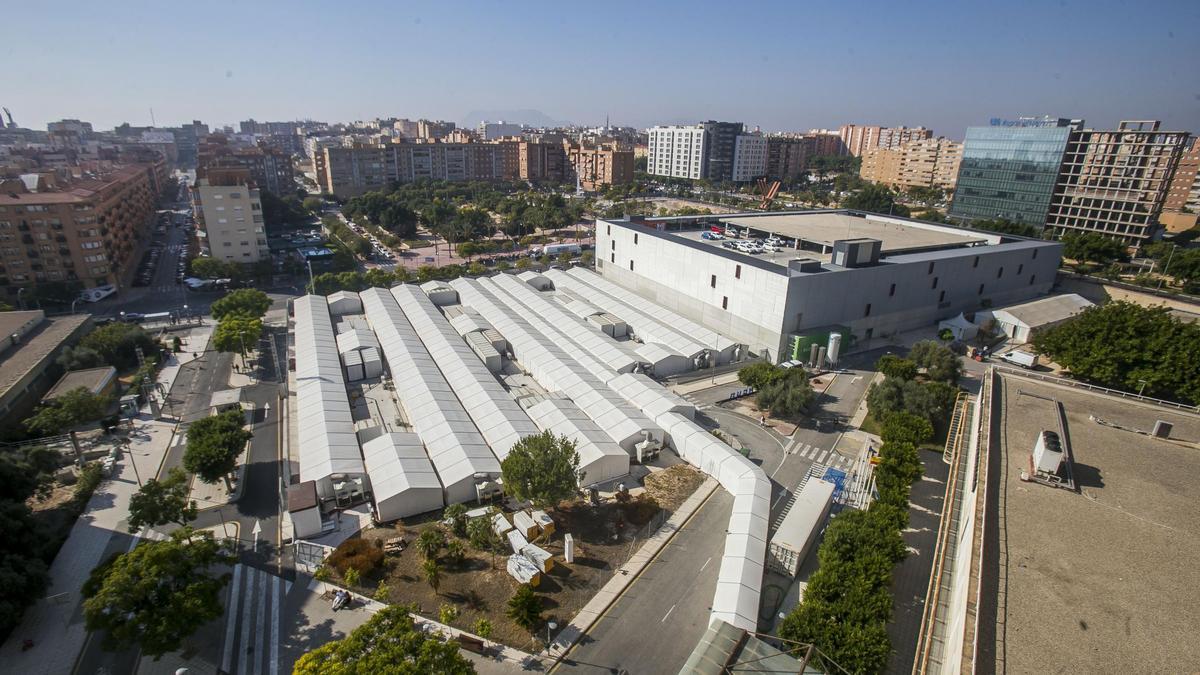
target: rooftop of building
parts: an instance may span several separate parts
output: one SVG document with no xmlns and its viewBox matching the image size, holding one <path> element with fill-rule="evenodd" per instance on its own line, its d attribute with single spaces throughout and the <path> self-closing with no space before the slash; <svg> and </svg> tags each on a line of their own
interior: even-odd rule
<svg viewBox="0 0 1200 675">
<path fill-rule="evenodd" d="M 999 308 L 993 311 L 997 313 L 1003 313 L 1015 319 L 1022 324 L 1032 327 L 1037 327 L 1062 321 L 1095 304 L 1076 293 L 1055 295 L 1026 303 Z"/>
<path fill-rule="evenodd" d="M 85 314 L 47 319 L 20 339 L 19 343 L 0 354 L 0 399 L 6 398 L 14 387 L 32 370 L 36 368 L 65 341 L 71 337 L 92 316 Z M 30 314 L 27 312 L 0 313 L 0 328 L 11 325 L 12 318 L 4 315 L 13 314 Z M 21 326 L 28 319 L 22 319 Z"/>
<path fill-rule="evenodd" d="M 1200 459 L 1195 445 L 1200 439 L 1200 417 L 1105 395 L 1012 377 L 1002 378 L 1003 397 L 998 407 L 1000 455 L 989 479 L 989 489 L 997 491 L 999 539 L 1005 543 L 996 560 L 984 561 L 993 594 L 981 598 L 981 604 L 996 603 L 996 621 L 982 628 L 978 638 L 985 667 L 1017 672 L 1190 672 L 1200 660 L 1200 643 L 1193 639 L 1191 627 L 1200 625 L 1200 607 L 1195 590 L 1200 584 L 1200 520 L 1195 517 L 1200 494 Z M 1064 406 L 1078 492 L 1019 481 L 1019 472 L 1027 470 L 1036 437 L 1042 430 L 1060 431 L 1053 398 Z M 1158 419 L 1174 424 L 1170 441 L 1145 436 Z"/>
<path fill-rule="evenodd" d="M 101 366 L 95 368 L 67 371 L 59 380 L 43 397 L 43 401 L 54 400 L 69 392 L 82 387 L 93 393 L 100 393 L 117 375 L 116 369 L 111 366 Z"/>
<path fill-rule="evenodd" d="M 87 201 L 114 184 L 128 180 L 146 171 L 147 165 L 132 164 L 115 167 L 102 173 L 90 174 L 83 177 L 57 183 L 50 191 L 34 192 L 27 189 L 22 190 L 18 185 L 6 181 L 6 189 L 0 192 L 0 205 L 35 205 L 73 203 Z"/>
</svg>

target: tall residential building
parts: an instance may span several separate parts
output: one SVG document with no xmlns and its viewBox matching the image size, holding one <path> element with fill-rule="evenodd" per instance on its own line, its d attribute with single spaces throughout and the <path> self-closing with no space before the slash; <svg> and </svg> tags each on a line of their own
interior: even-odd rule
<svg viewBox="0 0 1200 675">
<path fill-rule="evenodd" d="M 809 157 L 813 155 L 815 144 L 810 137 L 768 136 L 767 141 L 766 174 L 772 178 L 793 179 L 799 176 L 807 167 Z"/>
<path fill-rule="evenodd" d="M 449 135 L 456 127 L 455 122 L 438 121 L 432 121 L 423 119 L 418 121 L 418 130 L 417 137 L 421 139 L 430 140 L 437 140 L 442 139 Z"/>
<path fill-rule="evenodd" d="M 1049 209 L 1046 225 L 1058 236 L 1082 232 L 1095 232 L 1118 239 L 1132 247 L 1152 238 L 1156 233 L 1159 215 L 1165 203 L 1171 179 L 1189 138 L 1189 132 L 1162 131 L 1158 121 L 1122 121 L 1116 130 L 1081 129 L 1073 132 L 1068 141 Z"/>
<path fill-rule="evenodd" d="M 406 119 L 398 119 L 393 124 L 393 129 L 403 137 L 413 139 L 419 137 L 419 122 Z"/>
<path fill-rule="evenodd" d="M 649 130 L 649 153 L 648 170 L 650 174 L 681 178 L 698 179 L 704 178 L 716 182 L 733 181 L 733 167 L 738 136 L 744 132 L 743 123 L 707 121 L 696 125 L 686 126 L 666 126 L 654 127 Z"/>
<path fill-rule="evenodd" d="M 912 142 L 933 139 L 932 131 L 924 127 L 909 128 L 903 126 L 899 127 L 884 127 L 880 129 L 877 147 L 895 149 Z"/>
<path fill-rule="evenodd" d="M 198 205 L 197 214 L 198 236 L 213 258 L 238 263 L 253 263 L 270 257 L 259 191 L 245 168 L 212 169 L 205 178 L 198 178 L 192 192 Z"/>
<path fill-rule="evenodd" d="M 494 123 L 483 121 L 478 125 L 478 136 L 483 140 L 495 140 L 512 136 L 520 136 L 523 128 L 521 124 L 513 123 L 507 123 L 502 120 Z"/>
<path fill-rule="evenodd" d="M 595 191 L 605 186 L 623 184 L 631 182 L 634 176 L 634 151 L 626 149 L 622 149 L 616 144 L 605 144 L 595 147 L 585 147 L 573 144 L 568 149 L 569 159 L 575 173 L 578 177 L 582 190 Z"/>
<path fill-rule="evenodd" d="M 1167 196 L 1163 207 L 1164 211 L 1181 211 L 1185 209 L 1195 212 L 1200 212 L 1200 140 L 1193 138 L 1191 142 L 1191 147 L 1182 153 L 1169 187 Z"/>
<path fill-rule="evenodd" d="M 967 128 L 954 198 L 949 213 L 951 217 L 963 220 L 1000 218 L 1040 228 L 1044 226 L 1068 141 L 1073 130 L 1082 126 L 1083 121 L 1044 117 L 1009 120 L 993 120 L 992 126 Z"/>
<path fill-rule="evenodd" d="M 962 156 L 962 144 L 948 139 L 940 138 L 912 141 L 893 149 L 880 147 L 869 150 L 863 154 L 860 175 L 863 179 L 893 187 L 927 187 L 954 188 Z"/>
<path fill-rule="evenodd" d="M 847 146 L 839 133 L 831 130 L 819 130 L 815 129 L 804 135 L 806 139 L 811 139 L 812 144 L 812 156 L 842 156 L 848 154 Z"/>
<path fill-rule="evenodd" d="M 519 140 L 519 177 L 524 181 L 562 183 L 569 179 L 571 172 L 566 150 L 562 141 L 552 139 L 548 140 Z"/>
<path fill-rule="evenodd" d="M 89 288 L 109 284 L 121 286 L 134 270 L 140 242 L 146 241 L 156 213 L 158 194 L 166 174 L 165 160 L 152 164 L 129 165 L 111 170 L 95 178 L 58 183 L 24 177 L 11 180 L 0 180 L 0 285 L 12 296 L 19 287 L 48 282 L 78 282 Z"/>
<path fill-rule="evenodd" d="M 768 142 L 767 138 L 758 134 L 741 134 L 736 137 L 731 178 L 734 182 L 748 182 L 767 175 L 767 164 Z"/>
<path fill-rule="evenodd" d="M 405 183 L 423 179 L 456 181 L 463 180 L 513 180 L 520 176 L 522 156 L 526 161 L 526 171 L 543 172 L 547 169 L 563 171 L 557 160 L 534 149 L 522 154 L 517 141 L 498 141 L 487 143 L 409 142 L 361 145 L 323 148 L 323 160 L 314 162 L 323 172 L 317 179 L 322 189 L 342 199 L 381 189 L 394 182 Z M 565 164 L 565 155 L 560 144 L 557 151 Z M 533 167 L 528 161 L 532 155 Z"/>
<path fill-rule="evenodd" d="M 849 124 L 842 126 L 839 130 L 840 137 L 849 154 L 856 157 L 860 156 L 867 150 L 878 147 L 880 134 L 882 128 L 878 126 L 866 126 Z"/>
<path fill-rule="evenodd" d="M 214 134 L 201 139 L 198 149 L 196 178 L 203 178 L 212 169 L 244 168 L 249 171 L 252 182 L 258 187 L 279 195 L 289 194 L 295 191 L 295 172 L 291 154 L 268 146 L 240 146 L 231 144 L 225 135 Z"/>
</svg>

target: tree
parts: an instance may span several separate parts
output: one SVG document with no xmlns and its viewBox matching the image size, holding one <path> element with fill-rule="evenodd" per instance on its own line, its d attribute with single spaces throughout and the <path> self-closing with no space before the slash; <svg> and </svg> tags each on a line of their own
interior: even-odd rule
<svg viewBox="0 0 1200 675">
<path fill-rule="evenodd" d="M 541 508 L 551 508 L 561 501 L 574 496 L 581 478 L 579 470 L 580 460 L 575 441 L 546 431 L 536 435 L 524 437 L 515 444 L 501 464 L 503 481 L 509 494 L 521 501 L 529 500 Z"/>
<path fill-rule="evenodd" d="M 473 633 L 482 639 L 486 640 L 490 638 L 493 632 L 493 627 L 491 622 L 487 618 L 481 617 L 474 622 L 472 629 Z"/>
<path fill-rule="evenodd" d="M 264 223 L 270 228 L 290 222 L 298 222 L 306 219 L 301 203 L 294 197 L 283 198 L 266 189 L 260 189 L 260 200 L 262 208 L 262 215 Z"/>
<path fill-rule="evenodd" d="M 782 378 L 785 370 L 778 366 L 767 361 L 757 361 L 739 369 L 737 375 L 739 381 L 747 386 L 759 389 Z"/>
<path fill-rule="evenodd" d="M 885 444 L 894 442 L 907 443 L 916 446 L 929 440 L 934 436 L 934 430 L 929 421 L 923 417 L 906 412 L 896 412 L 888 415 L 883 420 L 880 435 Z"/>
<path fill-rule="evenodd" d="M 582 253 L 580 259 L 582 265 L 586 266 L 590 266 L 594 264 L 595 260 L 595 256 L 593 251 L 587 250 Z"/>
<path fill-rule="evenodd" d="M 138 644 L 143 653 L 156 657 L 180 648 L 184 640 L 202 625 L 222 615 L 221 590 L 229 579 L 229 574 L 215 576 L 208 571 L 213 565 L 234 563 L 231 557 L 223 554 L 211 534 L 183 528 L 165 541 L 145 542 L 94 570 L 84 587 L 83 610 L 87 628 L 90 632 L 103 631 L 105 649 L 126 649 Z"/>
<path fill-rule="evenodd" d="M 318 197 L 306 197 L 301 203 L 304 210 L 312 214 L 319 214 L 324 208 L 324 201 Z"/>
<path fill-rule="evenodd" d="M 427 528 L 421 532 L 414 545 L 424 558 L 429 559 L 436 559 L 441 549 L 446 543 L 446 538 L 444 532 L 437 526 Z"/>
<path fill-rule="evenodd" d="M 449 564 L 456 567 L 462 564 L 465 558 L 466 552 L 465 547 L 461 540 L 454 539 L 448 542 L 446 546 L 446 559 Z"/>
<path fill-rule="evenodd" d="M 893 354 L 885 354 L 878 359 L 875 366 L 876 370 L 888 377 L 910 380 L 916 377 L 918 370 L 916 363 L 909 359 L 906 359 Z"/>
<path fill-rule="evenodd" d="M 190 262 L 191 273 L 198 278 L 207 279 L 232 278 L 241 270 L 236 270 L 236 263 L 229 262 L 210 257 L 197 257 Z"/>
<path fill-rule="evenodd" d="M 487 518 L 476 518 L 469 521 L 467 525 L 468 540 L 473 548 L 480 551 L 484 551 L 491 550 L 499 539 L 492 528 L 491 524 Z"/>
<path fill-rule="evenodd" d="M 887 187 L 877 184 L 871 184 L 852 194 L 843 201 L 842 206 L 846 208 L 882 214 L 887 214 L 901 216 L 909 216 L 909 210 L 904 206 L 896 203 L 894 193 Z"/>
<path fill-rule="evenodd" d="M 244 413 L 238 408 L 192 422 L 187 431 L 187 446 L 182 460 L 186 470 L 199 476 L 203 482 L 212 483 L 224 479 L 227 489 L 232 489 L 228 477 L 236 468 L 237 459 L 252 436 L 251 432 L 243 428 Z"/>
<path fill-rule="evenodd" d="M 532 262 L 530 258 L 526 257 L 522 257 L 514 264 L 517 269 L 522 271 L 527 270 L 532 266 Z"/>
<path fill-rule="evenodd" d="M 449 522 L 451 530 L 456 536 L 462 537 L 467 535 L 467 519 L 466 514 L 467 510 L 462 503 L 448 505 L 443 512 L 443 520 Z"/>
<path fill-rule="evenodd" d="M 252 349 L 261 338 L 263 330 L 263 324 L 261 319 L 239 314 L 232 314 L 219 321 L 212 335 L 212 346 L 219 351 L 225 352 L 238 353 L 245 357 L 248 344 Z"/>
<path fill-rule="evenodd" d="M 390 598 L 390 589 L 385 579 L 381 579 L 378 583 L 375 591 L 372 596 L 372 599 L 378 602 L 386 604 Z"/>
<path fill-rule="evenodd" d="M 987 219 L 975 220 L 970 222 L 970 227 L 974 229 L 992 232 L 1002 234 L 1008 234 L 1032 238 L 1037 238 L 1041 236 L 1041 228 L 1005 219 L 1000 218 L 996 219 Z"/>
<path fill-rule="evenodd" d="M 67 346 L 55 362 L 65 370 L 79 370 L 99 367 L 106 364 L 100 354 L 93 349 L 81 346 Z"/>
<path fill-rule="evenodd" d="M 1076 235 L 1068 235 L 1063 237 L 1063 256 L 1081 262 L 1094 262 L 1103 265 L 1125 258 L 1125 246 L 1119 241 L 1100 234 L 1088 232 Z"/>
<path fill-rule="evenodd" d="M 439 622 L 446 625 L 451 625 L 460 615 L 458 608 L 453 605 L 446 603 L 444 603 L 439 606 L 438 618 L 439 616 Z"/>
<path fill-rule="evenodd" d="M 22 501 L 5 499 L 0 500 L 0 578 L 3 582 L 0 598 L 0 634 L 6 634 L 20 622 L 24 609 L 43 597 L 48 583 L 48 573 L 47 566 L 43 559 L 49 534 L 34 517 L 30 508 Z M 9 486 L 5 485 L 3 489 L 8 490 Z"/>
<path fill-rule="evenodd" d="M 233 291 L 213 303 L 211 307 L 211 313 L 214 318 L 219 321 L 230 315 L 238 315 L 248 317 L 260 318 L 264 316 L 272 304 L 270 298 L 262 291 L 255 289 L 247 288 Z"/>
<path fill-rule="evenodd" d="M 80 346 L 96 352 L 100 355 L 104 362 L 121 370 L 138 366 L 137 350 L 140 349 L 145 357 L 155 352 L 157 343 L 144 329 L 135 324 L 116 322 L 95 329 L 81 339 Z"/>
<path fill-rule="evenodd" d="M 929 379 L 953 384 L 958 381 L 961 370 L 961 363 L 959 357 L 947 347 L 932 340 L 923 340 L 914 344 L 909 353 L 909 358 L 917 367 L 926 371 L 926 375 Z"/>
<path fill-rule="evenodd" d="M 476 672 L 471 662 L 460 654 L 458 644 L 444 641 L 437 633 L 427 633 L 417 628 L 411 614 L 416 608 L 410 605 L 393 605 L 384 608 L 344 639 L 328 642 L 299 658 L 293 669 L 294 675 L 366 675 L 372 673 L 392 673 L 398 675 L 422 675 L 429 673 L 452 675 L 469 675 Z"/>
<path fill-rule="evenodd" d="M 38 408 L 34 415 L 26 419 L 24 423 L 29 430 L 46 435 L 61 434 L 79 425 L 99 419 L 106 414 L 110 401 L 109 397 L 95 394 L 82 386 L 65 393 Z"/>
<path fill-rule="evenodd" d="M 757 405 L 770 411 L 773 416 L 782 417 L 793 417 L 807 410 L 815 397 L 807 372 L 801 367 L 797 366 L 792 368 L 779 368 L 779 374 L 759 388 L 756 398 Z"/>
<path fill-rule="evenodd" d="M 190 488 L 188 477 L 185 472 L 174 466 L 163 480 L 150 479 L 131 497 L 128 523 L 130 532 L 137 532 L 143 527 L 163 526 L 171 522 L 184 527 L 197 516 L 197 503 L 189 500 Z"/>
<path fill-rule="evenodd" d="M 518 625 L 531 632 L 537 629 L 542 623 L 543 602 L 541 597 L 535 594 L 532 588 L 527 584 L 521 584 L 507 603 L 506 615 Z"/>
<path fill-rule="evenodd" d="M 437 558 L 426 558 L 421 565 L 422 575 L 433 590 L 437 594 L 440 583 L 441 575 L 441 568 Z"/>
</svg>

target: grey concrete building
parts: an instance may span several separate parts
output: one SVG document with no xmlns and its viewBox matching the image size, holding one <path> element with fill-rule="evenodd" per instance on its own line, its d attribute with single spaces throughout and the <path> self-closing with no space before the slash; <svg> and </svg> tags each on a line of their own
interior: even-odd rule
<svg viewBox="0 0 1200 675">
<path fill-rule="evenodd" d="M 869 346 L 870 340 L 929 325 L 962 312 L 1025 301 L 1050 291 L 1061 253 L 1060 243 L 955 228 L 908 219 L 841 210 L 780 213 L 751 213 L 711 216 L 597 221 L 596 270 L 608 279 L 777 361 L 807 354 L 808 344 L 823 343 L 831 332 L 842 333 L 844 348 Z M 728 242 L 707 240 L 700 236 L 711 229 L 738 232 L 741 237 L 774 235 L 784 240 L 778 252 L 750 254 L 725 246 Z"/>
</svg>

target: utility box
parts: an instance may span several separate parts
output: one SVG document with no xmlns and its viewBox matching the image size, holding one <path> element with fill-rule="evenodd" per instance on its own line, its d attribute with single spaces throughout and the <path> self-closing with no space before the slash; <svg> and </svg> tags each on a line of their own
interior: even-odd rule
<svg viewBox="0 0 1200 675">
<path fill-rule="evenodd" d="M 575 554 L 575 548 L 573 535 L 568 533 L 569 534 L 564 535 L 564 562 L 569 564 L 574 562 Z"/>
<path fill-rule="evenodd" d="M 1056 475 L 1062 463 L 1064 453 L 1058 433 L 1046 430 L 1040 434 L 1033 450 L 1033 461 L 1035 472 L 1045 474 Z"/>
<path fill-rule="evenodd" d="M 1151 435 L 1157 438 L 1169 438 L 1173 427 L 1172 423 L 1162 420 L 1157 420 L 1153 428 Z"/>
</svg>

